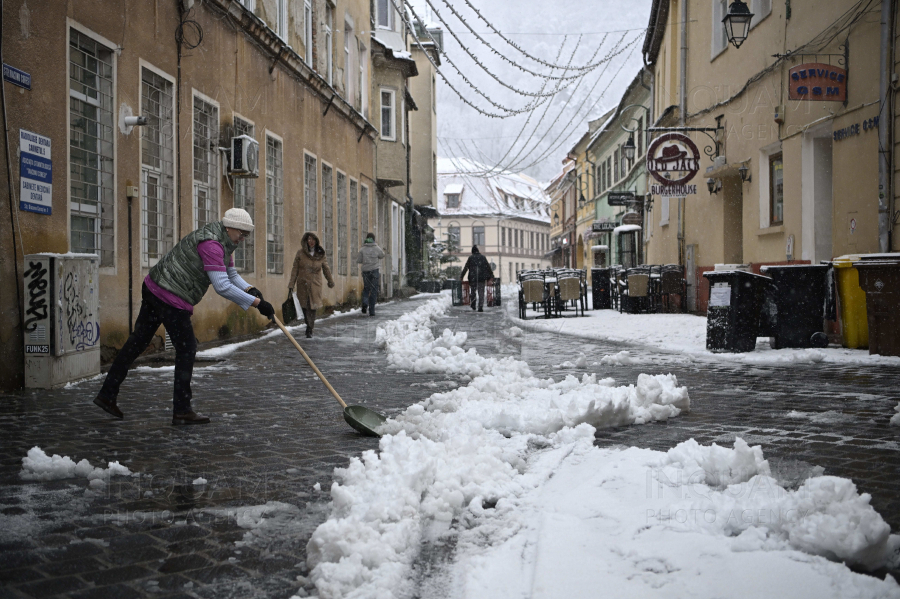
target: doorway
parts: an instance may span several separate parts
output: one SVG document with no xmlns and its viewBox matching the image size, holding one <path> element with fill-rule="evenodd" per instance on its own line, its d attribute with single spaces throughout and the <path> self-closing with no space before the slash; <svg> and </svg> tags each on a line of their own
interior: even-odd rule
<svg viewBox="0 0 900 599">
<path fill-rule="evenodd" d="M 833 169 L 833 140 L 830 126 L 804 134 L 802 153 L 803 167 L 802 180 L 802 259 L 809 260 L 815 264 L 822 260 L 830 260 L 833 256 L 833 189 L 832 185 Z"/>
</svg>

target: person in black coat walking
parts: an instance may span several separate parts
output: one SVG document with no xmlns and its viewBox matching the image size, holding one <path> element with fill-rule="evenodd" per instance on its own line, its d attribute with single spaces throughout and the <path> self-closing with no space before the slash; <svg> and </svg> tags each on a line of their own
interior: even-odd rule
<svg viewBox="0 0 900 599">
<path fill-rule="evenodd" d="M 461 274 L 461 280 L 465 278 L 467 271 L 469 275 L 471 306 L 472 310 L 476 310 L 476 290 L 478 302 L 477 311 L 483 312 L 486 282 L 494 279 L 494 274 L 486 257 L 481 254 L 477 246 L 473 246 L 472 250 L 472 254 L 467 260 Z"/>
</svg>

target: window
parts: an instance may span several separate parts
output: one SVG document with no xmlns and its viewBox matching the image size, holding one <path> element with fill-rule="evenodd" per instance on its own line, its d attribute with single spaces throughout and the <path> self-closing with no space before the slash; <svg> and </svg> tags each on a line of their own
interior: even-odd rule
<svg viewBox="0 0 900 599">
<path fill-rule="evenodd" d="M 152 266 L 174 246 L 174 137 L 173 82 L 146 68 L 142 68 L 141 101 L 141 114 L 147 117 L 148 124 L 140 128 L 142 172 L 141 215 L 141 266 Z"/>
<path fill-rule="evenodd" d="M 350 44 L 354 37 L 352 25 L 345 22 L 344 37 L 344 85 L 345 99 L 350 103 L 355 96 L 351 84 L 356 78 L 352 76 Z"/>
<path fill-rule="evenodd" d="M 281 141 L 271 136 L 266 136 L 266 184 L 267 218 L 266 228 L 267 240 L 267 272 L 275 274 L 282 274 L 284 262 L 284 220 L 283 197 L 283 146 Z"/>
<path fill-rule="evenodd" d="M 501 244 L 504 248 L 507 245 L 506 240 L 507 238 L 506 233 L 507 229 L 505 227 L 501 227 Z"/>
<path fill-rule="evenodd" d="M 315 231 L 318 227 L 318 212 L 317 208 L 318 200 L 317 177 L 317 157 L 304 153 L 304 191 L 305 227 L 305 231 Z"/>
<path fill-rule="evenodd" d="M 643 117 L 639 117 L 638 119 L 636 137 L 636 142 L 637 148 L 636 157 L 642 156 L 644 151 L 643 148 L 643 141 L 644 137 L 643 130 Z"/>
<path fill-rule="evenodd" d="M 728 42 L 727 36 L 723 22 L 723 19 L 727 13 L 727 0 L 713 0 L 713 11 L 711 39 L 711 60 L 717 56 L 727 48 Z"/>
<path fill-rule="evenodd" d="M 326 79 L 329 85 L 333 85 L 333 37 L 334 15 L 334 7 L 330 2 L 326 1 L 325 8 L 325 21 L 324 25 L 325 31 L 325 50 L 326 54 L 325 61 Z"/>
<path fill-rule="evenodd" d="M 276 10 L 276 15 L 277 21 L 276 32 L 282 39 L 287 40 L 288 32 L 288 0 L 276 0 L 277 5 Z"/>
<path fill-rule="evenodd" d="M 391 9 L 391 0 L 377 0 L 377 19 L 378 27 L 393 30 L 393 12 Z"/>
<path fill-rule="evenodd" d="M 485 227 L 482 225 L 473 226 L 473 245 L 484 246 L 485 242 Z"/>
<path fill-rule="evenodd" d="M 459 208 L 460 202 L 460 193 L 452 193 L 450 194 L 445 194 L 447 208 Z"/>
<path fill-rule="evenodd" d="M 218 107 L 195 95 L 193 118 L 193 169 L 194 211 L 195 229 L 219 219 L 218 196 L 218 176 L 219 172 L 218 159 Z"/>
<path fill-rule="evenodd" d="M 406 143 L 406 114 L 405 95 L 401 98 L 401 102 L 399 116 L 399 123 L 401 134 L 401 142 L 405 147 Z"/>
<path fill-rule="evenodd" d="M 252 178 L 234 178 L 234 207 L 246 210 L 253 217 L 255 209 L 255 194 L 256 180 Z M 254 235 L 251 231 L 250 236 L 240 243 L 233 254 L 236 269 L 241 272 L 254 272 Z M 254 138 L 254 125 L 238 117 L 234 117 L 234 135 L 247 135 Z"/>
<path fill-rule="evenodd" d="M 114 166 L 113 142 L 114 138 L 113 107 L 113 54 L 109 49 L 76 30 L 72 29 L 70 37 L 70 87 L 69 91 L 70 103 L 70 247 L 73 252 L 99 254 L 101 266 L 114 266 L 114 190 L 113 186 Z"/>
<path fill-rule="evenodd" d="M 433 189 L 437 190 L 437 161 L 436 154 L 437 153 L 433 152 L 433 170 L 432 177 Z"/>
<path fill-rule="evenodd" d="M 530 235 L 530 248 L 533 249 L 535 248 L 535 236 L 534 232 L 531 232 Z"/>
<path fill-rule="evenodd" d="M 669 224 L 670 208 L 670 197 L 660 197 L 660 226 L 666 226 Z"/>
<path fill-rule="evenodd" d="M 396 136 L 394 116 L 395 91 L 381 88 L 380 94 L 381 96 L 381 138 L 390 141 L 396 141 Z"/>
<path fill-rule="evenodd" d="M 313 66 L 313 33 L 312 10 L 311 0 L 304 0 L 304 42 L 306 53 L 305 53 L 307 65 Z"/>
<path fill-rule="evenodd" d="M 783 223 L 783 153 L 779 153 L 769 156 L 769 163 L 770 201 L 770 221 L 771 225 L 779 225 Z"/>
<path fill-rule="evenodd" d="M 337 198 L 337 246 L 336 250 L 337 258 L 337 271 L 339 275 L 348 275 L 348 261 L 347 252 L 348 248 L 347 195 L 347 178 L 345 174 L 337 171 L 337 180 L 336 184 Z"/>
<path fill-rule="evenodd" d="M 366 74 L 367 62 L 366 58 L 367 54 L 365 45 L 359 41 L 357 59 L 359 75 L 358 92 L 359 111 L 368 119 L 368 104 L 367 91 L 368 87 Z"/>
<path fill-rule="evenodd" d="M 751 0 L 750 5 L 750 10 L 754 15 L 754 16 L 751 22 L 751 28 L 756 26 L 761 21 L 771 13 L 772 7 L 772 0 Z"/>
<path fill-rule="evenodd" d="M 459 225 L 452 225 L 448 227 L 448 245 L 455 248 L 457 251 L 461 246 L 461 229 Z"/>
<path fill-rule="evenodd" d="M 369 226 L 369 188 L 365 185 L 360 185 L 360 226 L 363 232 L 367 233 L 370 231 Z"/>
<path fill-rule="evenodd" d="M 621 172 L 620 151 L 618 147 L 614 152 L 613 166 L 614 174 L 613 182 L 618 182 L 621 177 Z"/>
<path fill-rule="evenodd" d="M 322 167 L 322 235 L 321 242 L 326 252 L 326 259 L 329 265 L 330 269 L 334 269 L 333 253 L 334 241 L 334 231 L 333 214 L 334 208 L 333 197 L 333 170 L 331 166 L 327 165 L 323 162 Z"/>
<path fill-rule="evenodd" d="M 256 7 L 256 0 L 240 0 L 241 4 L 245 6 L 246 8 L 252 12 L 254 12 Z"/>
<path fill-rule="evenodd" d="M 361 243 L 359 232 L 358 203 L 358 182 L 351 179 L 349 190 L 349 211 L 348 216 L 350 223 L 350 243 L 348 243 L 348 250 Z M 351 274 L 355 276 L 358 275 L 358 265 L 354 259 L 351 263 Z"/>
</svg>

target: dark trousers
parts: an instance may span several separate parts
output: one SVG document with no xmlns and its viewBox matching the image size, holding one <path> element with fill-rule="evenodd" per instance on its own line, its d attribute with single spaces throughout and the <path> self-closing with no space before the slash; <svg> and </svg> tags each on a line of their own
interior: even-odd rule
<svg viewBox="0 0 900 599">
<path fill-rule="evenodd" d="M 311 335 L 313 331 L 317 313 L 317 309 L 310 309 L 304 307 L 302 309 L 306 325 L 306 334 Z"/>
<path fill-rule="evenodd" d="M 163 324 L 176 350 L 174 390 L 173 401 L 175 414 L 182 414 L 191 411 L 191 378 L 197 346 L 189 312 L 170 306 L 159 299 L 143 285 L 141 309 L 135 323 L 133 332 L 119 352 L 110 369 L 98 395 L 107 399 L 115 401 L 118 395 L 120 386 L 126 377 L 130 366 L 139 355 L 147 348 L 160 325 Z"/>
<path fill-rule="evenodd" d="M 476 290 L 477 292 L 477 300 L 478 302 L 477 306 L 479 309 L 483 309 L 484 303 L 486 281 L 470 281 L 470 300 L 472 308 L 474 309 L 476 305 Z"/>
<path fill-rule="evenodd" d="M 364 285 L 362 297 L 362 304 L 368 307 L 370 314 L 374 314 L 375 306 L 377 302 L 378 292 L 380 281 L 380 272 L 378 268 L 374 270 L 368 271 L 362 273 Z"/>
</svg>

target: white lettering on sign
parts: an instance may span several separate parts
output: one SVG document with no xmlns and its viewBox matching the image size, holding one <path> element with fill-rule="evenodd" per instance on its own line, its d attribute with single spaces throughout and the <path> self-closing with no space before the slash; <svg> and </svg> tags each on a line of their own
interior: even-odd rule
<svg viewBox="0 0 900 599">
<path fill-rule="evenodd" d="M 20 210 L 48 215 L 52 214 L 52 181 L 51 138 L 24 129 L 20 129 Z"/>
</svg>

